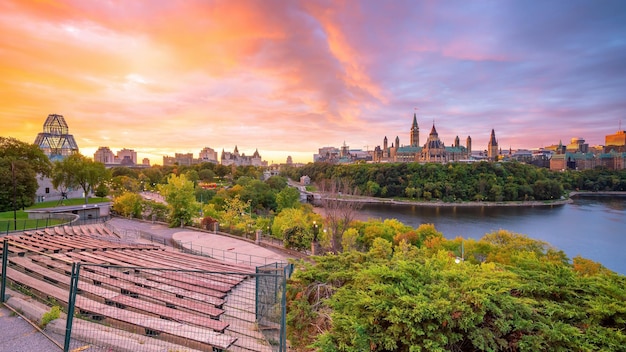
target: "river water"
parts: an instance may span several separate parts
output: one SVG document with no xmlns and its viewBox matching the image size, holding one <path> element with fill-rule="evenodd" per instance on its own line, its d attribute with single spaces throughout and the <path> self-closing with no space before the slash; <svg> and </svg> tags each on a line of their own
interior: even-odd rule
<svg viewBox="0 0 626 352">
<path fill-rule="evenodd" d="M 599 262 L 610 269 L 626 275 L 626 196 L 576 196 L 573 203 L 554 206 L 520 207 L 493 207 L 489 206 L 469 207 L 421 207 L 413 205 L 368 204 L 359 211 L 358 219 L 363 220 L 370 218 L 382 219 L 395 218 L 403 223 L 416 228 L 421 224 L 430 223 L 447 238 L 451 239 L 457 237 L 480 239 L 483 235 L 501 229 L 521 234 L 547 242 L 553 246 L 564 251 L 570 259 L 577 255 Z"/>
</svg>

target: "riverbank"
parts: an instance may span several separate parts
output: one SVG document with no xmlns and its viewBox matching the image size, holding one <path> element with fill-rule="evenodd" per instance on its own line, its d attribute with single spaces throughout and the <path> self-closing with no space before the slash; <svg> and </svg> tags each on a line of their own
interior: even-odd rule
<svg viewBox="0 0 626 352">
<path fill-rule="evenodd" d="M 338 200 L 352 201 L 367 204 L 381 204 L 404 205 L 411 205 L 423 207 L 534 207 L 557 206 L 573 203 L 572 197 L 577 196 L 626 196 L 626 192 L 613 191 L 599 192 L 583 192 L 577 191 L 568 193 L 567 198 L 564 197 L 558 200 L 534 201 L 504 201 L 500 202 L 478 201 L 446 202 L 439 200 L 431 201 L 403 200 L 373 197 L 355 196 L 344 196 Z"/>
<path fill-rule="evenodd" d="M 423 207 L 527 207 L 550 206 L 555 206 L 567 204 L 573 202 L 572 198 L 567 198 L 551 201 L 516 201 L 502 202 L 474 201 L 452 202 L 445 202 L 440 200 L 432 201 L 405 200 L 371 197 L 365 197 L 355 196 L 357 197 L 339 198 L 341 200 L 357 202 L 367 204 L 380 204 L 403 205 L 411 205 Z"/>
<path fill-rule="evenodd" d="M 569 197 L 578 196 L 613 196 L 626 197 L 626 192 L 620 191 L 603 191 L 599 192 L 587 191 L 573 191 L 569 193 Z"/>
</svg>

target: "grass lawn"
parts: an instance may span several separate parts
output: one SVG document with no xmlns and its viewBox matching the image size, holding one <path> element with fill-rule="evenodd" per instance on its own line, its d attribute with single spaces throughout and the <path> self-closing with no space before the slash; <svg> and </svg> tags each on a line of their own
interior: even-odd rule
<svg viewBox="0 0 626 352">
<path fill-rule="evenodd" d="M 62 204 L 59 204 L 59 200 L 37 203 L 26 209 L 35 209 L 60 206 L 78 205 L 85 204 L 84 198 L 74 198 L 72 199 L 66 199 L 62 201 Z M 88 204 L 93 204 L 106 202 L 110 202 L 110 199 L 106 198 L 88 198 Z"/>
<path fill-rule="evenodd" d="M 14 211 L 0 212 L 0 233 L 5 233 L 9 231 L 42 228 L 48 226 L 53 226 L 63 223 L 64 221 L 60 219 L 28 219 L 28 214 L 22 210 L 18 210 L 15 215 L 16 223 L 14 223 Z M 58 201 L 50 201 L 37 203 L 27 209 L 36 209 L 52 207 L 84 204 L 84 198 L 75 198 L 73 199 L 65 199 L 61 205 Z M 88 198 L 89 204 L 95 204 L 111 201 L 107 198 Z"/>
</svg>

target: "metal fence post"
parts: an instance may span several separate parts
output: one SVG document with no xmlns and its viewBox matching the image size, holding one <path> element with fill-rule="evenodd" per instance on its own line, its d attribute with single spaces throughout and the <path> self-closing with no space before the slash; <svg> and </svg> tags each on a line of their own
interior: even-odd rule
<svg viewBox="0 0 626 352">
<path fill-rule="evenodd" d="M 255 278 L 255 321 L 258 323 L 260 319 L 259 316 L 259 267 L 256 267 L 255 270 L 256 273 Z"/>
<path fill-rule="evenodd" d="M 286 302 L 287 280 L 287 265 L 283 269 L 283 285 L 282 290 L 281 309 L 281 313 L 280 336 L 280 346 L 279 348 L 280 352 L 287 352 L 286 339 Z"/>
<path fill-rule="evenodd" d="M 5 294 L 7 275 L 8 252 L 9 252 L 8 243 L 8 239 L 5 238 L 3 241 L 2 262 L 2 279 L 0 285 L 0 302 L 4 303 L 5 301 Z"/>
<path fill-rule="evenodd" d="M 70 348 L 71 336 L 76 297 L 78 286 L 80 266 L 80 263 L 74 262 L 72 265 L 72 271 L 70 285 L 70 290 L 69 294 L 65 335 L 64 352 L 69 352 Z"/>
</svg>

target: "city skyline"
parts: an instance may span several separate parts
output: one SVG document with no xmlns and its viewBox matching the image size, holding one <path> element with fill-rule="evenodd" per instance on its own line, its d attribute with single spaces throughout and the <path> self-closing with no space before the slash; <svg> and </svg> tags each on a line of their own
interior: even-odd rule
<svg viewBox="0 0 626 352">
<path fill-rule="evenodd" d="M 443 141 L 450 146 L 455 136 L 472 138 L 475 150 L 486 149 L 491 129 L 495 129 L 501 149 L 539 147 L 582 136 L 590 145 L 604 144 L 604 136 L 618 130 L 626 115 L 626 40 L 626 2 L 560 1 L 540 4 L 521 1 L 486 2 L 360 1 L 333 2 L 315 1 L 134 2 L 130 3 L 66 1 L 59 3 L 4 1 L 0 5 L 0 116 L 3 134 L 32 143 L 48 114 L 63 114 L 82 154 L 92 157 L 98 147 L 107 146 L 114 150 L 129 148 L 158 165 L 166 154 L 198 152 L 204 147 L 229 151 L 236 146 L 248 155 L 258 149 L 264 160 L 282 164 L 290 154 L 295 162 L 309 162 L 319 147 L 340 145 L 344 140 L 352 149 L 373 149 L 386 136 L 408 145 L 408 132 L 415 111 L 422 134 L 435 123 Z"/>
</svg>

